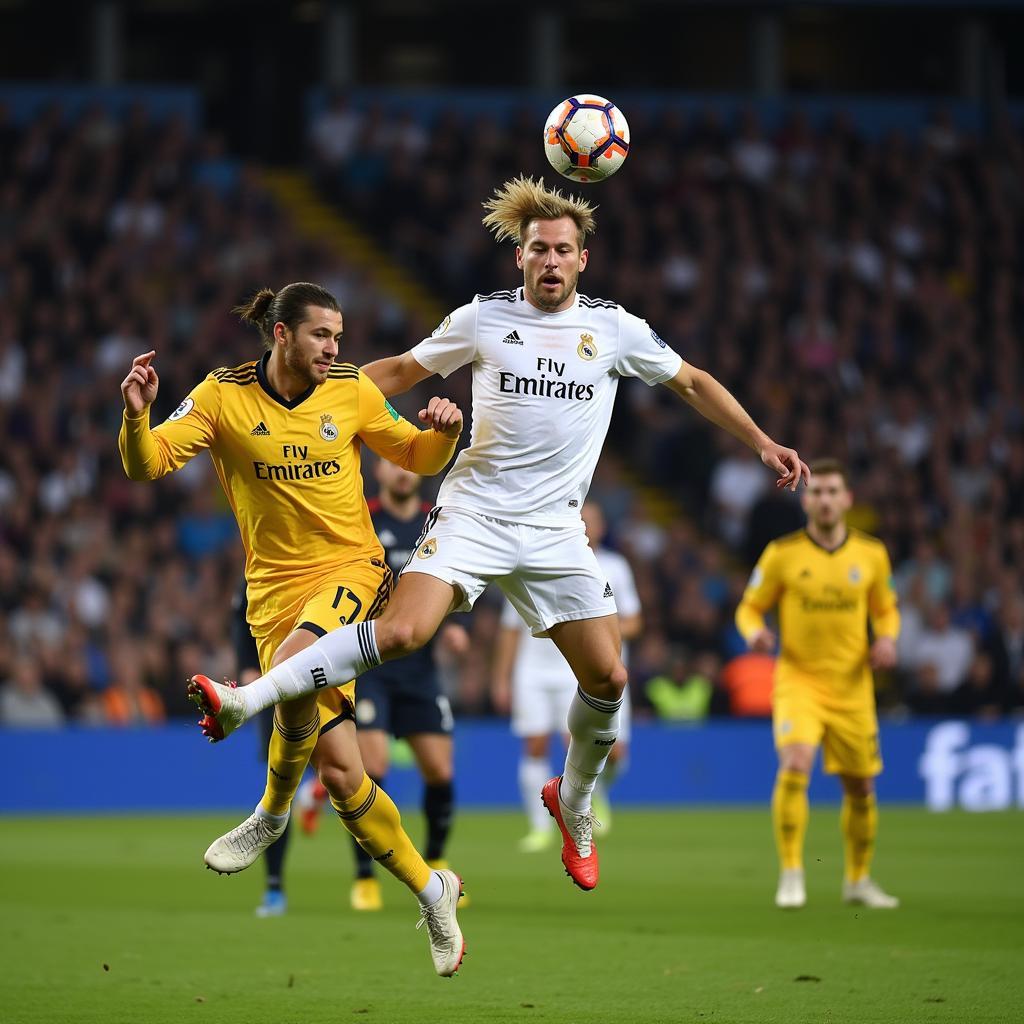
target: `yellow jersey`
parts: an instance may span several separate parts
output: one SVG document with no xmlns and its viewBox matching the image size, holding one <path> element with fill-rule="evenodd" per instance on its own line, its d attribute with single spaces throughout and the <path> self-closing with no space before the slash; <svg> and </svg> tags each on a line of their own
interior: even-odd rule
<svg viewBox="0 0 1024 1024">
<path fill-rule="evenodd" d="M 850 528 L 843 543 L 832 552 L 822 547 L 803 529 L 768 544 L 752 574 L 736 614 L 737 627 L 747 641 L 765 627 L 764 614 L 777 605 L 780 649 L 775 678 L 776 693 L 791 685 L 811 687 L 827 704 L 845 705 L 873 699 L 873 683 L 869 660 L 868 620 L 876 637 L 897 637 L 900 623 L 889 558 L 884 545 L 877 539 Z"/>
<path fill-rule="evenodd" d="M 154 480 L 176 469 L 206 449 L 236 518 L 245 552 L 250 624 L 259 632 L 272 622 L 278 601 L 265 599 L 279 586 L 310 588 L 345 565 L 384 558 L 366 506 L 359 460 L 362 441 L 381 457 L 420 474 L 435 474 L 449 462 L 457 442 L 433 430 L 419 430 L 394 410 L 374 383 L 353 364 L 334 364 L 325 382 L 288 401 L 267 382 L 267 353 L 259 360 L 211 372 L 161 425 L 150 429 L 148 409 L 136 418 L 125 413 L 118 443 L 127 475 L 134 480 Z"/>
</svg>

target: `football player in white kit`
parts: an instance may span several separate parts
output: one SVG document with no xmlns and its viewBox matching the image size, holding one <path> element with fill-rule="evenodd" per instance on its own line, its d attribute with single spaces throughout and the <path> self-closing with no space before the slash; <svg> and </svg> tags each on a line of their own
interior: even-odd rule
<svg viewBox="0 0 1024 1024">
<path fill-rule="evenodd" d="M 550 740 L 563 735 L 577 683 L 570 666 L 550 639 L 530 636 L 529 628 L 508 600 L 502 610 L 501 627 L 495 652 L 492 699 L 499 712 L 511 712 L 511 732 L 524 740 L 518 770 L 520 792 L 530 829 L 518 846 L 524 852 L 538 852 L 548 847 L 553 837 L 546 809 L 537 797 L 548 777 Z M 587 537 L 616 602 L 623 645 L 622 660 L 628 669 L 627 643 L 639 636 L 642 629 L 642 610 L 632 571 L 626 559 L 620 553 L 601 545 L 607 528 L 601 506 L 589 500 L 581 509 Z M 623 691 L 618 724 L 618 736 L 593 793 L 595 831 L 608 831 L 611 814 L 606 790 L 626 762 L 630 737 L 631 710 L 628 685 Z M 596 830 L 598 817 L 604 828 Z"/>
<path fill-rule="evenodd" d="M 563 833 L 562 861 L 573 882 L 587 891 L 598 885 L 598 862 L 590 797 L 618 733 L 618 715 L 626 679 L 614 598 L 585 534 L 580 513 L 609 425 L 618 381 L 626 375 L 665 385 L 704 416 L 746 443 L 778 477 L 777 486 L 795 489 L 809 473 L 796 451 L 773 442 L 713 376 L 684 362 L 647 323 L 609 300 L 588 298 L 577 291 L 578 278 L 587 266 L 586 238 L 595 228 L 592 205 L 522 176 L 506 183 L 485 204 L 484 223 L 500 242 L 513 240 L 522 286 L 478 296 L 446 317 L 432 335 L 405 353 L 369 364 L 364 370 L 386 396 L 401 394 L 434 373 L 444 376 L 472 364 L 473 419 L 471 441 L 447 475 L 416 550 L 404 568 L 388 606 L 377 620 L 341 626 L 242 689 L 196 675 L 189 689 L 205 713 L 200 726 L 211 739 L 222 739 L 265 707 L 276 704 L 286 726 L 303 721 L 318 687 L 343 684 L 384 660 L 404 656 L 429 641 L 449 613 L 469 609 L 489 582 L 495 582 L 537 636 L 551 636 L 579 682 L 566 719 L 570 738 L 563 774 L 545 783 L 541 798 Z M 252 817 L 210 846 L 232 857 L 234 871 L 254 862 L 263 848 L 252 837 Z"/>
</svg>

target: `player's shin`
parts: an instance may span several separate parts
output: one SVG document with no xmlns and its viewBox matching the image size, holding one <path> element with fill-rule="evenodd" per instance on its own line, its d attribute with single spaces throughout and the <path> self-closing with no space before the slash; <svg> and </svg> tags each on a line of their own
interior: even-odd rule
<svg viewBox="0 0 1024 1024">
<path fill-rule="evenodd" d="M 274 726 L 269 745 L 267 780 L 265 791 L 260 803 L 263 810 L 272 815 L 283 815 L 288 812 L 318 738 L 320 725 L 319 713 L 315 701 L 311 705 L 309 719 L 298 727 L 285 727 L 275 711 Z"/>
<path fill-rule="evenodd" d="M 267 707 L 311 693 L 326 686 L 338 686 L 379 665 L 381 660 L 377 647 L 373 622 L 359 622 L 340 627 L 275 666 L 265 674 L 238 691 L 245 703 L 247 717 L 251 717 Z"/>
<path fill-rule="evenodd" d="M 849 882 L 856 882 L 869 876 L 875 847 L 878 819 L 877 801 L 874 792 L 862 797 L 845 793 L 841 811 L 841 829 L 844 842 L 845 864 L 845 879 Z"/>
<path fill-rule="evenodd" d="M 419 895 L 427 889 L 433 873 L 414 846 L 402 827 L 398 809 L 388 795 L 365 774 L 360 785 L 352 796 L 345 799 L 337 799 L 332 793 L 331 803 L 345 827 L 375 861 Z"/>
<path fill-rule="evenodd" d="M 445 848 L 451 827 L 454 805 L 454 784 L 450 781 L 425 786 L 423 804 L 423 809 L 427 826 L 426 859 L 431 862 L 443 860 Z"/>
<path fill-rule="evenodd" d="M 570 739 L 560 791 L 561 800 L 566 807 L 581 814 L 590 810 L 592 792 L 603 769 L 618 733 L 618 717 L 622 700 L 608 701 L 593 697 L 578 688 L 568 711 L 567 723 Z"/>
<path fill-rule="evenodd" d="M 784 768 L 778 772 L 772 798 L 772 822 L 781 870 L 802 869 L 804 844 L 809 816 L 809 806 L 807 792 L 809 780 L 805 773 Z"/>
</svg>

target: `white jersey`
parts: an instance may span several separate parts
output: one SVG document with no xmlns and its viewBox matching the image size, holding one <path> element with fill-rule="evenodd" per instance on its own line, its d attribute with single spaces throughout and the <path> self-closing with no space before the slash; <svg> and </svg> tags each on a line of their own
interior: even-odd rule
<svg viewBox="0 0 1024 1024">
<path fill-rule="evenodd" d="M 680 356 L 668 347 L 648 325 L 611 301 L 577 295 L 570 309 L 548 314 L 529 304 L 521 288 L 477 297 L 448 316 L 433 334 L 412 349 L 412 355 L 425 369 L 445 377 L 463 365 L 473 364 L 473 419 L 470 445 L 459 456 L 439 489 L 438 505 L 466 509 L 506 521 L 558 527 L 577 520 L 606 436 L 620 376 L 638 377 L 651 386 L 674 377 L 683 362 Z"/>
<path fill-rule="evenodd" d="M 507 599 L 501 615 L 501 626 L 508 628 L 517 628 L 520 632 L 513 672 L 513 686 L 567 687 L 571 693 L 575 691 L 576 681 L 568 664 L 552 640 L 532 636 L 530 630 Z M 613 592 L 618 612 L 621 616 L 630 617 L 641 613 L 641 606 L 632 571 L 627 560 L 620 553 L 602 547 L 595 550 L 596 558 Z M 623 644 L 622 661 L 628 665 L 628 649 Z"/>
</svg>

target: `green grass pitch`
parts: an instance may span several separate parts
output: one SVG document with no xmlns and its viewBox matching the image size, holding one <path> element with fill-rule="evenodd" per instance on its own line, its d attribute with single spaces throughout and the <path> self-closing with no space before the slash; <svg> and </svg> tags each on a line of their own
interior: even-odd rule
<svg viewBox="0 0 1024 1024">
<path fill-rule="evenodd" d="M 370 1024 L 490 1022 L 765 1024 L 904 1022 L 1006 1022 L 1024 1020 L 1024 814 L 965 815 L 883 807 L 876 877 L 904 901 L 896 912 L 871 912 L 840 905 L 840 845 L 835 807 L 814 808 L 807 853 L 809 905 L 803 912 L 779 912 L 772 907 L 775 867 L 766 809 L 618 812 L 612 833 L 601 843 L 602 885 L 590 895 L 576 890 L 562 872 L 557 851 L 523 856 L 514 847 L 524 825 L 517 814 L 465 813 L 458 819 L 451 852 L 473 901 L 460 915 L 469 953 L 458 978 L 434 977 L 412 897 L 389 877 L 384 877 L 385 911 L 359 915 L 347 909 L 351 859 L 338 824 L 326 817 L 316 838 L 294 835 L 289 866 L 289 913 L 285 918 L 258 921 L 252 913 L 261 893 L 262 868 L 229 879 L 201 869 L 201 852 L 234 818 L 49 818 L 0 820 L 0 1020 L 14 1024 L 169 1022 L 191 1024 L 358 1022 Z M 414 836 L 419 832 L 418 814 L 406 812 Z"/>
</svg>

